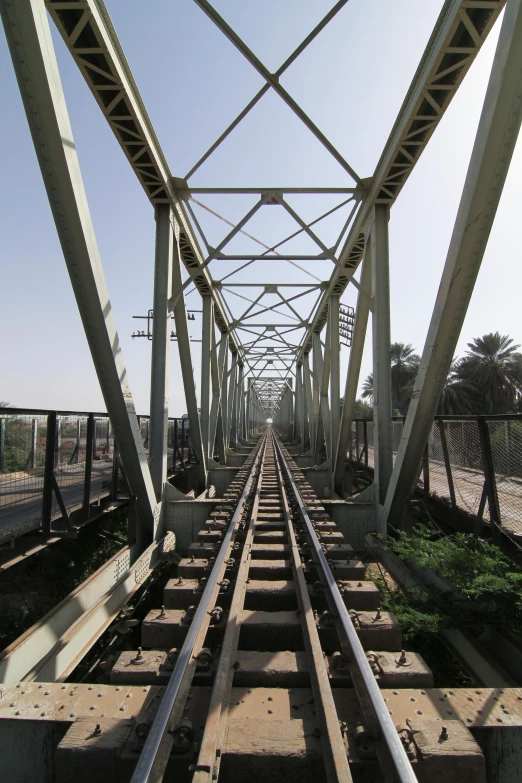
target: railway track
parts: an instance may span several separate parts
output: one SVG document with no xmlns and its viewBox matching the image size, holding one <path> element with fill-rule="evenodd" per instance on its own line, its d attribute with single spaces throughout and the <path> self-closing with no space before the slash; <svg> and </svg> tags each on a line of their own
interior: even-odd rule
<svg viewBox="0 0 522 783">
<path fill-rule="evenodd" d="M 105 781 L 223 783 L 267 781 L 418 781 L 426 783 L 437 780 L 486 783 L 484 755 L 447 694 L 433 689 L 432 673 L 419 655 L 402 649 L 401 629 L 394 615 L 380 610 L 380 594 L 375 584 L 365 580 L 365 567 L 331 519 L 276 434 L 270 428 L 260 438 L 177 567 L 177 573 L 164 587 L 163 605 L 149 612 L 141 624 L 141 647 L 121 653 L 110 674 L 111 685 L 31 685 L 41 699 L 42 687 L 54 703 L 53 717 L 70 709 L 68 727 L 53 753 L 53 783 L 92 781 L 99 774 Z"/>
</svg>

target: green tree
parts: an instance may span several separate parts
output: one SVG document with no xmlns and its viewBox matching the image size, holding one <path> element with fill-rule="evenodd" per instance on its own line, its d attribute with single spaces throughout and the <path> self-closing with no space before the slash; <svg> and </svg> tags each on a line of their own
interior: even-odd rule
<svg viewBox="0 0 522 783">
<path fill-rule="evenodd" d="M 474 387 L 476 392 L 472 413 L 499 414 L 516 411 L 519 406 L 522 390 L 522 354 L 517 351 L 520 346 L 513 343 L 513 339 L 496 331 L 473 339 L 468 345 L 469 350 L 459 363 L 457 371 L 458 379 Z"/>
<path fill-rule="evenodd" d="M 458 359 L 454 359 L 452 363 L 441 394 L 437 411 L 438 415 L 471 415 L 476 405 L 477 391 L 476 386 L 470 381 L 460 376 L 459 372 L 460 362 Z"/>
<path fill-rule="evenodd" d="M 390 370 L 392 399 L 392 408 L 401 414 L 405 415 L 409 402 L 414 382 L 421 358 L 415 353 L 412 344 L 397 343 L 391 344 L 391 366 Z M 373 403 L 373 374 L 369 374 L 363 383 L 362 398 Z"/>
</svg>

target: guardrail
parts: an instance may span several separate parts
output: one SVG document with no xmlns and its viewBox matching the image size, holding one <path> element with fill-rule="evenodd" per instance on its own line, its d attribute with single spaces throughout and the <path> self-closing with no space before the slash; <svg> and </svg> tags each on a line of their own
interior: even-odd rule
<svg viewBox="0 0 522 783">
<path fill-rule="evenodd" d="M 491 416 L 435 416 L 423 460 L 418 486 L 427 498 L 440 500 L 452 510 L 464 512 L 475 519 L 475 529 L 478 534 L 482 521 L 496 529 L 501 528 L 510 536 L 522 536 L 522 414 Z M 348 455 L 351 462 L 363 468 L 373 468 L 373 420 L 357 419 L 352 422 L 352 438 Z M 402 434 L 405 417 L 393 417 L 393 449 L 395 458 Z"/>
<path fill-rule="evenodd" d="M 114 440 L 109 419 L 106 413 L 7 408 L 0 408 L 0 542 L 13 541 L 19 536 L 32 531 L 41 529 L 44 536 L 70 530 L 72 516 L 75 523 L 84 523 L 91 515 L 93 505 L 106 500 L 114 502 L 128 498 L 129 494 L 124 472 Z M 168 426 L 168 474 L 172 475 L 185 469 L 194 459 L 187 420 L 173 417 Z M 145 449 L 148 449 L 149 417 L 138 417 Z"/>
</svg>

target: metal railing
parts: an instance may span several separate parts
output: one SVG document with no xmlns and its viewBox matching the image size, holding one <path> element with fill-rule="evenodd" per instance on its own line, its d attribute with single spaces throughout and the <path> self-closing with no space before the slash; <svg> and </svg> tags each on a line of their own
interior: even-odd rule
<svg viewBox="0 0 522 783">
<path fill-rule="evenodd" d="M 418 486 L 427 498 L 440 500 L 452 510 L 464 512 L 475 519 L 477 532 L 482 522 L 503 528 L 508 535 L 522 536 L 522 414 L 492 416 L 436 416 L 431 429 L 422 464 Z M 348 455 L 351 462 L 366 468 L 373 468 L 373 420 L 357 419 L 352 422 L 352 437 Z M 404 417 L 393 417 L 393 451 L 395 460 L 403 429 Z"/>
<path fill-rule="evenodd" d="M 0 408 L 0 544 L 14 539 L 23 534 L 41 529 L 44 536 L 71 529 L 71 517 L 76 524 L 85 522 L 91 515 L 93 505 L 106 500 L 111 501 L 126 499 L 129 495 L 124 472 L 114 440 L 109 419 L 105 413 Z M 187 419 L 171 418 L 168 427 L 168 474 L 172 475 L 185 469 L 194 459 Z M 138 417 L 145 449 L 148 449 L 149 417 Z"/>
</svg>

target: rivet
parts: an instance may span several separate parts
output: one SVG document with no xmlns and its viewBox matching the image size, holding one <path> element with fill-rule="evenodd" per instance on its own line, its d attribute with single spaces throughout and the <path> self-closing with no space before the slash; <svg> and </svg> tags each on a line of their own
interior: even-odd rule
<svg viewBox="0 0 522 783">
<path fill-rule="evenodd" d="M 50 696 L 50 691 L 45 691 L 44 695 L 48 696 L 49 694 Z"/>
<path fill-rule="evenodd" d="M 26 694 L 26 690 L 22 690 L 21 693 L 22 695 Z"/>
<path fill-rule="evenodd" d="M 503 721 L 503 719 L 499 717 L 497 718 L 497 722 L 502 723 Z"/>
<path fill-rule="evenodd" d="M 116 687 L 116 691 L 118 692 L 121 691 L 121 687 Z"/>
<path fill-rule="evenodd" d="M 41 713 L 41 717 L 43 717 L 47 714 L 46 713 L 45 711 Z"/>
<path fill-rule="evenodd" d="M 75 713 L 73 712 L 72 711 L 69 715 L 69 717 L 75 717 Z"/>
<path fill-rule="evenodd" d="M 89 709 L 92 710 L 94 710 L 96 708 L 95 705 L 91 705 Z"/>
<path fill-rule="evenodd" d="M 273 712 L 270 708 L 268 711 L 268 714 L 272 714 Z"/>
<path fill-rule="evenodd" d="M 39 708 L 42 706 L 38 703 L 37 702 L 34 706 L 36 707 L 34 708 Z"/>
<path fill-rule="evenodd" d="M 17 702 L 12 702 L 11 704 L 10 702 L 10 707 L 15 707 L 17 706 Z"/>
<path fill-rule="evenodd" d="M 97 696 L 99 698 L 103 697 L 103 693 L 98 693 Z"/>
<path fill-rule="evenodd" d="M 94 688 L 94 686 L 93 685 L 89 685 L 88 688 L 88 690 L 93 690 Z"/>
<path fill-rule="evenodd" d="M 39 685 L 38 688 L 39 689 L 43 689 L 43 685 Z"/>
<path fill-rule="evenodd" d="M 417 714 L 421 715 L 423 714 L 422 710 L 417 710 Z"/>
<path fill-rule="evenodd" d="M 18 709 L 15 713 L 16 716 L 19 716 L 21 713 Z"/>
<path fill-rule="evenodd" d="M 452 710 L 446 710 L 446 714 L 451 715 L 453 715 L 454 714 Z"/>
</svg>

